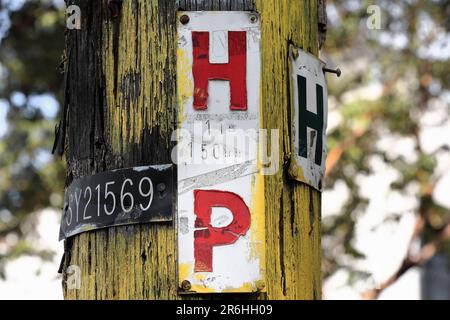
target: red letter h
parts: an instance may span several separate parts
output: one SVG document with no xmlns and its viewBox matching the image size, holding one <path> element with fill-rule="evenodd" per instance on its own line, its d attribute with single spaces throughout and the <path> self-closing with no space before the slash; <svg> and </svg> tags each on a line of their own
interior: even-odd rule
<svg viewBox="0 0 450 320">
<path fill-rule="evenodd" d="M 247 98 L 246 75 L 247 52 L 246 35 L 246 31 L 228 31 L 228 39 L 229 63 L 225 64 L 211 64 L 209 61 L 209 32 L 192 32 L 193 50 L 193 64 L 194 90 L 194 108 L 197 110 L 203 110 L 207 109 L 208 90 L 208 84 L 209 80 L 228 80 L 230 83 L 231 98 L 230 105 L 231 110 L 247 110 Z"/>
</svg>

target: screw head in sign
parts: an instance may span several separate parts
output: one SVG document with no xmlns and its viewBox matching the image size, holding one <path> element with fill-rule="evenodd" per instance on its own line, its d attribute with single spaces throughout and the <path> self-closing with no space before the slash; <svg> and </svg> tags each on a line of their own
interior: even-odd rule
<svg viewBox="0 0 450 320">
<path fill-rule="evenodd" d="M 167 186 L 163 183 L 159 183 L 157 186 L 157 190 L 160 192 L 161 192 L 165 191 L 166 187 Z"/>
<path fill-rule="evenodd" d="M 184 25 L 188 23 L 189 23 L 190 19 L 191 18 L 187 15 L 182 15 L 180 18 L 180 22 Z"/>
<path fill-rule="evenodd" d="M 191 288 L 192 287 L 190 281 L 186 280 L 184 280 L 181 284 L 181 288 L 185 291 L 189 291 Z"/>
<path fill-rule="evenodd" d="M 258 16 L 254 14 L 252 14 L 251 13 L 250 18 L 251 23 L 256 23 L 258 20 Z"/>
</svg>

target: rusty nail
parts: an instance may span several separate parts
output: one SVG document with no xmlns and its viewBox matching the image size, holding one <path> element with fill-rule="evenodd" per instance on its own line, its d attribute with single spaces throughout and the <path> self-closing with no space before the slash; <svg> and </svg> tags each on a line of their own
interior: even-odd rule
<svg viewBox="0 0 450 320">
<path fill-rule="evenodd" d="M 186 280 L 184 280 L 181 284 L 181 288 L 185 291 L 189 291 L 191 288 L 192 287 L 190 281 Z"/>
<path fill-rule="evenodd" d="M 250 19 L 251 23 L 256 23 L 258 21 L 258 17 L 254 14 L 252 14 L 251 16 L 250 14 Z"/>
<path fill-rule="evenodd" d="M 190 19 L 188 15 L 182 15 L 180 18 L 180 22 L 184 25 L 188 23 L 189 23 Z"/>
<path fill-rule="evenodd" d="M 341 71 L 338 67 L 336 70 L 335 70 L 327 68 L 323 68 L 323 70 L 324 72 L 333 73 L 337 75 L 337 77 L 340 77 L 342 72 Z"/>
<path fill-rule="evenodd" d="M 112 18 L 115 18 L 119 16 L 121 1 L 119 0 L 108 0 L 108 8 L 110 12 Z"/>
</svg>

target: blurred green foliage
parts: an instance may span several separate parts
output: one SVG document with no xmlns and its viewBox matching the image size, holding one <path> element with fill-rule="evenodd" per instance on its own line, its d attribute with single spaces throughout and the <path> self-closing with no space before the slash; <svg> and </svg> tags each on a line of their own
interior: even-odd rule
<svg viewBox="0 0 450 320">
<path fill-rule="evenodd" d="M 442 231 L 450 222 L 449 210 L 435 202 L 433 192 L 443 173 L 437 172 L 438 158 L 449 153 L 450 139 L 437 150 L 428 151 L 420 137 L 423 127 L 422 120 L 431 109 L 433 104 L 438 104 L 443 112 L 439 113 L 442 123 L 449 119 L 450 81 L 450 0 L 421 0 L 409 1 L 397 0 L 359 1 L 347 0 L 337 1 L 327 0 L 329 20 L 327 40 L 324 50 L 325 60 L 339 64 L 344 73 L 340 79 L 329 77 L 329 96 L 341 117 L 338 125 L 329 132 L 329 154 L 337 159 L 328 174 L 326 186 L 330 189 L 338 182 L 344 182 L 350 195 L 339 214 L 323 219 L 324 244 L 324 278 L 341 268 L 353 269 L 347 261 L 364 258 L 364 253 L 355 249 L 354 234 L 357 221 L 367 208 L 368 203 L 355 179 L 357 175 L 369 175 L 374 172 L 370 162 L 375 158 L 382 159 L 388 166 L 398 171 L 398 178 L 391 186 L 391 190 L 397 190 L 405 196 L 414 185 L 418 202 L 415 214 L 426 223 L 418 235 L 424 243 L 438 241 Z M 414 157 L 408 159 L 406 155 L 379 147 L 378 141 L 387 136 L 398 139 L 409 138 L 414 142 Z M 371 13 L 367 12 L 368 5 L 377 5 L 381 10 L 381 30 L 369 29 L 366 22 Z M 438 246 L 440 251 L 448 253 L 448 240 Z M 377 84 L 376 88 L 358 95 L 357 89 L 373 88 L 373 84 Z M 404 213 L 398 211 L 396 220 Z M 352 92 L 353 98 L 347 99 Z"/>
<path fill-rule="evenodd" d="M 50 1 L 28 1 L 16 8 L 12 1 L 2 1 L 0 8 L 0 29 L 7 32 L 1 35 L 0 58 L 0 108 L 6 108 L 6 122 L 0 122 L 1 126 L 7 126 L 5 135 L 0 136 L 0 277 L 4 275 L 4 265 L 8 260 L 24 254 L 37 255 L 45 259 L 52 258 L 52 252 L 35 246 L 30 239 L 36 221 L 33 214 L 41 209 L 51 207 L 62 208 L 62 191 L 64 187 L 65 175 L 64 165 L 61 159 L 54 159 L 50 154 L 53 142 L 56 119 L 46 116 L 44 110 L 49 106 L 33 104 L 33 97 L 46 95 L 47 99 L 56 99 L 60 105 L 61 99 L 63 77 L 58 70 L 64 46 L 64 12 Z M 42 104 L 49 103 L 44 99 L 40 99 Z"/>
</svg>

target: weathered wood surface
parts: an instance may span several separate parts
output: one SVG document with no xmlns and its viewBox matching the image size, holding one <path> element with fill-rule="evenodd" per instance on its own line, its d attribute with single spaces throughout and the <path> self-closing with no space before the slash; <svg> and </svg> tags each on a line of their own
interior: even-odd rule
<svg viewBox="0 0 450 320">
<path fill-rule="evenodd" d="M 82 30 L 67 32 L 67 57 L 66 118 L 61 132 L 67 134 L 64 140 L 68 165 L 67 184 L 75 178 L 111 169 L 171 162 L 170 156 L 172 148 L 171 135 L 176 126 L 176 10 L 255 10 L 261 14 L 262 32 L 262 100 L 263 128 L 280 128 L 281 164 L 283 169 L 278 174 L 265 177 L 267 288 L 267 294 L 246 296 L 251 298 L 290 299 L 317 299 L 321 298 L 320 247 L 320 194 L 305 185 L 290 180 L 287 176 L 287 168 L 290 151 L 290 125 L 288 71 L 288 45 L 293 44 L 313 53 L 318 54 L 317 0 L 258 0 L 254 2 L 245 0 L 174 1 L 160 0 L 124 0 L 121 5 L 119 15 L 114 19 L 106 1 L 81 1 L 68 1 L 80 6 L 82 14 Z M 65 299 L 179 299 L 188 297 L 177 295 L 175 226 L 171 222 L 110 228 L 82 234 L 67 240 L 65 257 L 63 263 L 63 284 Z M 66 272 L 69 265 L 78 265 L 82 273 L 81 290 L 70 290 L 65 286 Z M 195 298 L 215 298 L 210 295 Z"/>
</svg>

